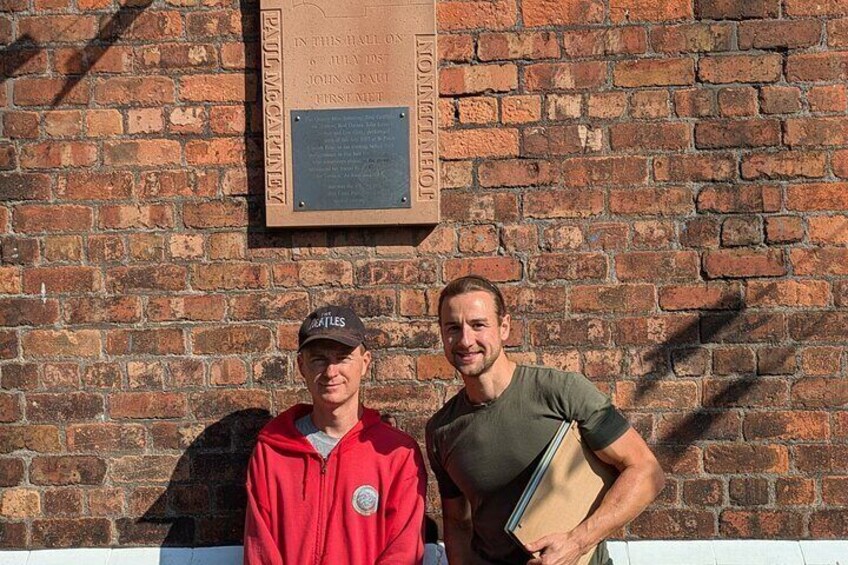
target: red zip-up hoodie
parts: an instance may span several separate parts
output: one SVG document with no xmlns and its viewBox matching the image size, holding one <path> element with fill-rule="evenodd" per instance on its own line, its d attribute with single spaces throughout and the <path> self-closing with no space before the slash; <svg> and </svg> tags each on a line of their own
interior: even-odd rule
<svg viewBox="0 0 848 565">
<path fill-rule="evenodd" d="M 249 464 L 247 482 L 247 510 L 244 540 L 244 565 L 361 565 L 418 564 L 423 560 L 423 522 L 426 476 L 420 449 L 413 438 L 381 421 L 377 411 L 364 409 L 361 419 L 340 441 L 325 461 L 295 426 L 295 421 L 313 410 L 311 405 L 299 404 L 281 414 L 262 429 Z"/>
</svg>

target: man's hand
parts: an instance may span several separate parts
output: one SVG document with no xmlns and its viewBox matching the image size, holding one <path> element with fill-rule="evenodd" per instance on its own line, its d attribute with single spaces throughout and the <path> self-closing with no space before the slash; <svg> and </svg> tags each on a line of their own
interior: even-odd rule
<svg viewBox="0 0 848 565">
<path fill-rule="evenodd" d="M 541 555 L 528 561 L 527 565 L 574 565 L 583 553 L 581 546 L 572 533 L 555 533 L 543 537 L 533 542 L 526 545 L 526 549 L 532 553 L 541 552 Z"/>
</svg>

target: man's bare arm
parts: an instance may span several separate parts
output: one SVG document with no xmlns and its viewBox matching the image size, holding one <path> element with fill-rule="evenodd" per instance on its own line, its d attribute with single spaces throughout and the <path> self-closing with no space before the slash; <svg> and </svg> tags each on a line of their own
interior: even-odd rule
<svg viewBox="0 0 848 565">
<path fill-rule="evenodd" d="M 470 507 L 467 500 L 463 495 L 453 498 L 441 498 L 442 506 L 445 544 L 449 565 L 465 565 L 470 564 L 472 528 Z"/>
<path fill-rule="evenodd" d="M 595 452 L 601 460 L 616 467 L 620 473 L 598 508 L 592 515 L 570 532 L 551 534 L 527 546 L 529 552 L 542 551 L 542 558 L 531 560 L 530 564 L 574 564 L 579 557 L 640 514 L 656 497 L 664 486 L 664 473 L 650 449 L 638 433 L 632 428 L 606 448 Z"/>
</svg>

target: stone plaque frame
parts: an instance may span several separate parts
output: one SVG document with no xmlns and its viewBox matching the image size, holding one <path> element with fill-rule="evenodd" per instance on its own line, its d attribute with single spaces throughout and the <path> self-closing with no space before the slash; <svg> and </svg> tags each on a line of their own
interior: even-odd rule
<svg viewBox="0 0 848 565">
<path fill-rule="evenodd" d="M 266 214 L 266 224 L 271 227 L 307 227 L 430 224 L 439 223 L 439 175 L 437 113 L 438 96 L 435 0 L 261 0 L 260 11 Z M 313 166 L 310 187 L 295 186 L 295 152 L 299 155 L 298 163 L 305 163 L 303 155 L 338 156 L 338 163 L 328 165 L 338 181 L 338 166 L 350 167 L 354 156 L 361 154 L 362 144 L 353 133 L 345 156 L 345 143 L 338 142 L 331 153 L 299 146 L 305 137 L 293 134 L 294 121 L 300 115 L 327 110 L 343 110 L 351 113 L 393 111 L 407 119 L 406 175 L 399 174 L 400 158 L 371 158 L 372 165 L 390 164 L 393 170 L 352 176 L 352 182 L 375 183 L 356 192 L 318 180 L 321 167 Z M 383 193 L 389 190 L 379 183 L 386 177 L 409 179 L 402 195 L 408 201 L 392 202 Z M 313 202 L 320 201 L 322 189 L 328 201 L 348 193 L 355 202 L 312 206 L 301 195 L 309 193 Z"/>
</svg>

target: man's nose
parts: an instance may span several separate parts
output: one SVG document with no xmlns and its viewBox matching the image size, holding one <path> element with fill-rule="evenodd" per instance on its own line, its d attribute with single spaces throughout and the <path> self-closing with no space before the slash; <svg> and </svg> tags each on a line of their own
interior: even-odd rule
<svg viewBox="0 0 848 565">
<path fill-rule="evenodd" d="M 469 326 L 463 326 L 461 330 L 460 341 L 460 345 L 464 347 L 468 347 L 474 343 L 473 332 Z"/>
<path fill-rule="evenodd" d="M 339 374 L 339 367 L 340 367 L 339 363 L 329 362 L 326 367 L 325 371 L 326 377 L 333 377 Z"/>
</svg>

